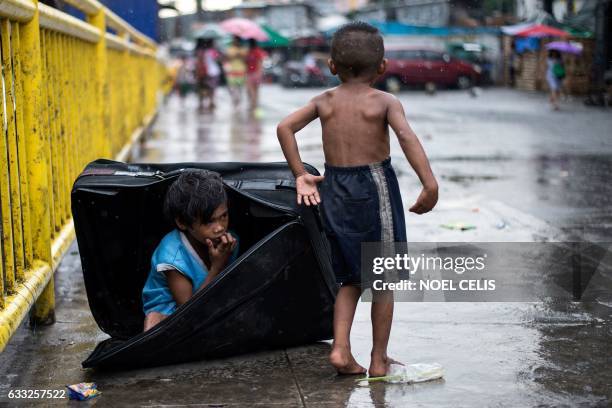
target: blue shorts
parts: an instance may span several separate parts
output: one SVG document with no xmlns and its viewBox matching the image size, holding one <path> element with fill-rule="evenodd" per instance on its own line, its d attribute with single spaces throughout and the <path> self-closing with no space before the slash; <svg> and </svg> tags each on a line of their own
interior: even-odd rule
<svg viewBox="0 0 612 408">
<path fill-rule="evenodd" d="M 325 178 L 320 186 L 321 202 L 321 211 L 326 235 L 330 243 L 332 262 L 338 284 L 345 285 L 361 285 L 361 242 L 406 242 L 406 231 L 403 207 L 397 178 L 391 164 L 391 159 L 387 158 L 383 162 L 353 167 L 338 167 L 325 165 Z"/>
</svg>

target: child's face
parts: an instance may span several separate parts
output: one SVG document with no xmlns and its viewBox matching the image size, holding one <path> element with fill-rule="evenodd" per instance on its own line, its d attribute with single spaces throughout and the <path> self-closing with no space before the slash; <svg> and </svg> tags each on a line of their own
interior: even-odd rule
<svg viewBox="0 0 612 408">
<path fill-rule="evenodd" d="M 216 246 L 222 234 L 227 232 L 229 220 L 227 203 L 223 203 L 215 209 L 208 223 L 204 223 L 196 222 L 188 227 L 184 228 L 183 224 L 178 226 L 187 231 L 190 235 L 203 245 L 206 245 L 206 240 L 211 239 Z"/>
</svg>

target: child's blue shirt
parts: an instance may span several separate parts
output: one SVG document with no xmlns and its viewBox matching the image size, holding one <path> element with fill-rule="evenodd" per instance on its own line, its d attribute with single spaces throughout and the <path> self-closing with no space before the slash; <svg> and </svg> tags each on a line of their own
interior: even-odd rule
<svg viewBox="0 0 612 408">
<path fill-rule="evenodd" d="M 177 306 L 169 288 L 165 271 L 175 269 L 191 281 L 192 285 L 193 296 L 208 276 L 208 271 L 203 261 L 189 242 L 186 236 L 176 228 L 164 237 L 152 255 L 150 272 L 142 292 L 143 308 L 145 315 L 155 311 L 167 315 L 171 314 L 176 310 Z M 238 246 L 238 241 L 228 263 L 232 262 L 237 258 Z M 232 233 L 234 237 L 238 240 L 237 236 Z"/>
</svg>

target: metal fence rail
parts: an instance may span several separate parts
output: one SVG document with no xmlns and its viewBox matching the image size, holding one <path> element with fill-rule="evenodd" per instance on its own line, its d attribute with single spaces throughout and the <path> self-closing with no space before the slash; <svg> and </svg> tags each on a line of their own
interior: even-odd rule
<svg viewBox="0 0 612 408">
<path fill-rule="evenodd" d="M 99 157 L 126 159 L 131 145 L 140 136 L 155 114 L 160 93 L 167 90 L 168 82 L 165 67 L 156 59 L 156 43 L 139 32 L 95 0 L 72 0 L 66 1 L 86 14 L 86 22 L 33 0 L 0 0 L 0 47 L 2 71 L 0 111 L 0 210 L 2 214 L 0 256 L 0 352 L 30 309 L 30 320 L 37 323 L 49 323 L 54 321 L 54 296 L 53 273 L 74 236 L 70 205 L 70 189 L 75 178 L 87 163 Z"/>
</svg>

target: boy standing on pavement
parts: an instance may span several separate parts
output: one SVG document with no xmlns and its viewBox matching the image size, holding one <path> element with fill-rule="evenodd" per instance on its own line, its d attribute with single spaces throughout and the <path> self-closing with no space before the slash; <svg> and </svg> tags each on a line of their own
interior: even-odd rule
<svg viewBox="0 0 612 408">
<path fill-rule="evenodd" d="M 361 294 L 360 264 L 361 242 L 406 242 L 406 236 L 404 216 L 399 187 L 394 171 L 390 163 L 390 148 L 388 126 L 392 126 L 407 159 L 422 183 L 423 189 L 410 211 L 420 214 L 430 211 L 438 200 L 438 186 L 422 146 L 406 120 L 401 103 L 393 95 L 371 88 L 376 79 L 386 68 L 383 40 L 377 29 L 366 23 L 354 22 L 341 27 L 333 36 L 329 64 L 330 71 L 339 77 L 342 84 L 314 98 L 305 106 L 288 116 L 278 125 L 277 132 L 283 152 L 296 179 L 298 204 L 313 205 L 321 204 L 322 215 L 332 252 L 332 264 L 340 287 L 334 309 L 334 339 L 329 360 L 340 374 L 359 374 L 367 371 L 355 361 L 350 348 L 350 332 L 358 300 Z M 392 360 L 386 355 L 393 313 L 393 293 L 379 294 L 372 304 L 373 345 L 368 373 L 372 377 L 385 375 Z M 315 176 L 306 172 L 298 151 L 295 134 L 316 118 L 321 119 L 325 170 L 325 176 Z M 316 187 L 321 182 L 321 196 Z"/>
</svg>

